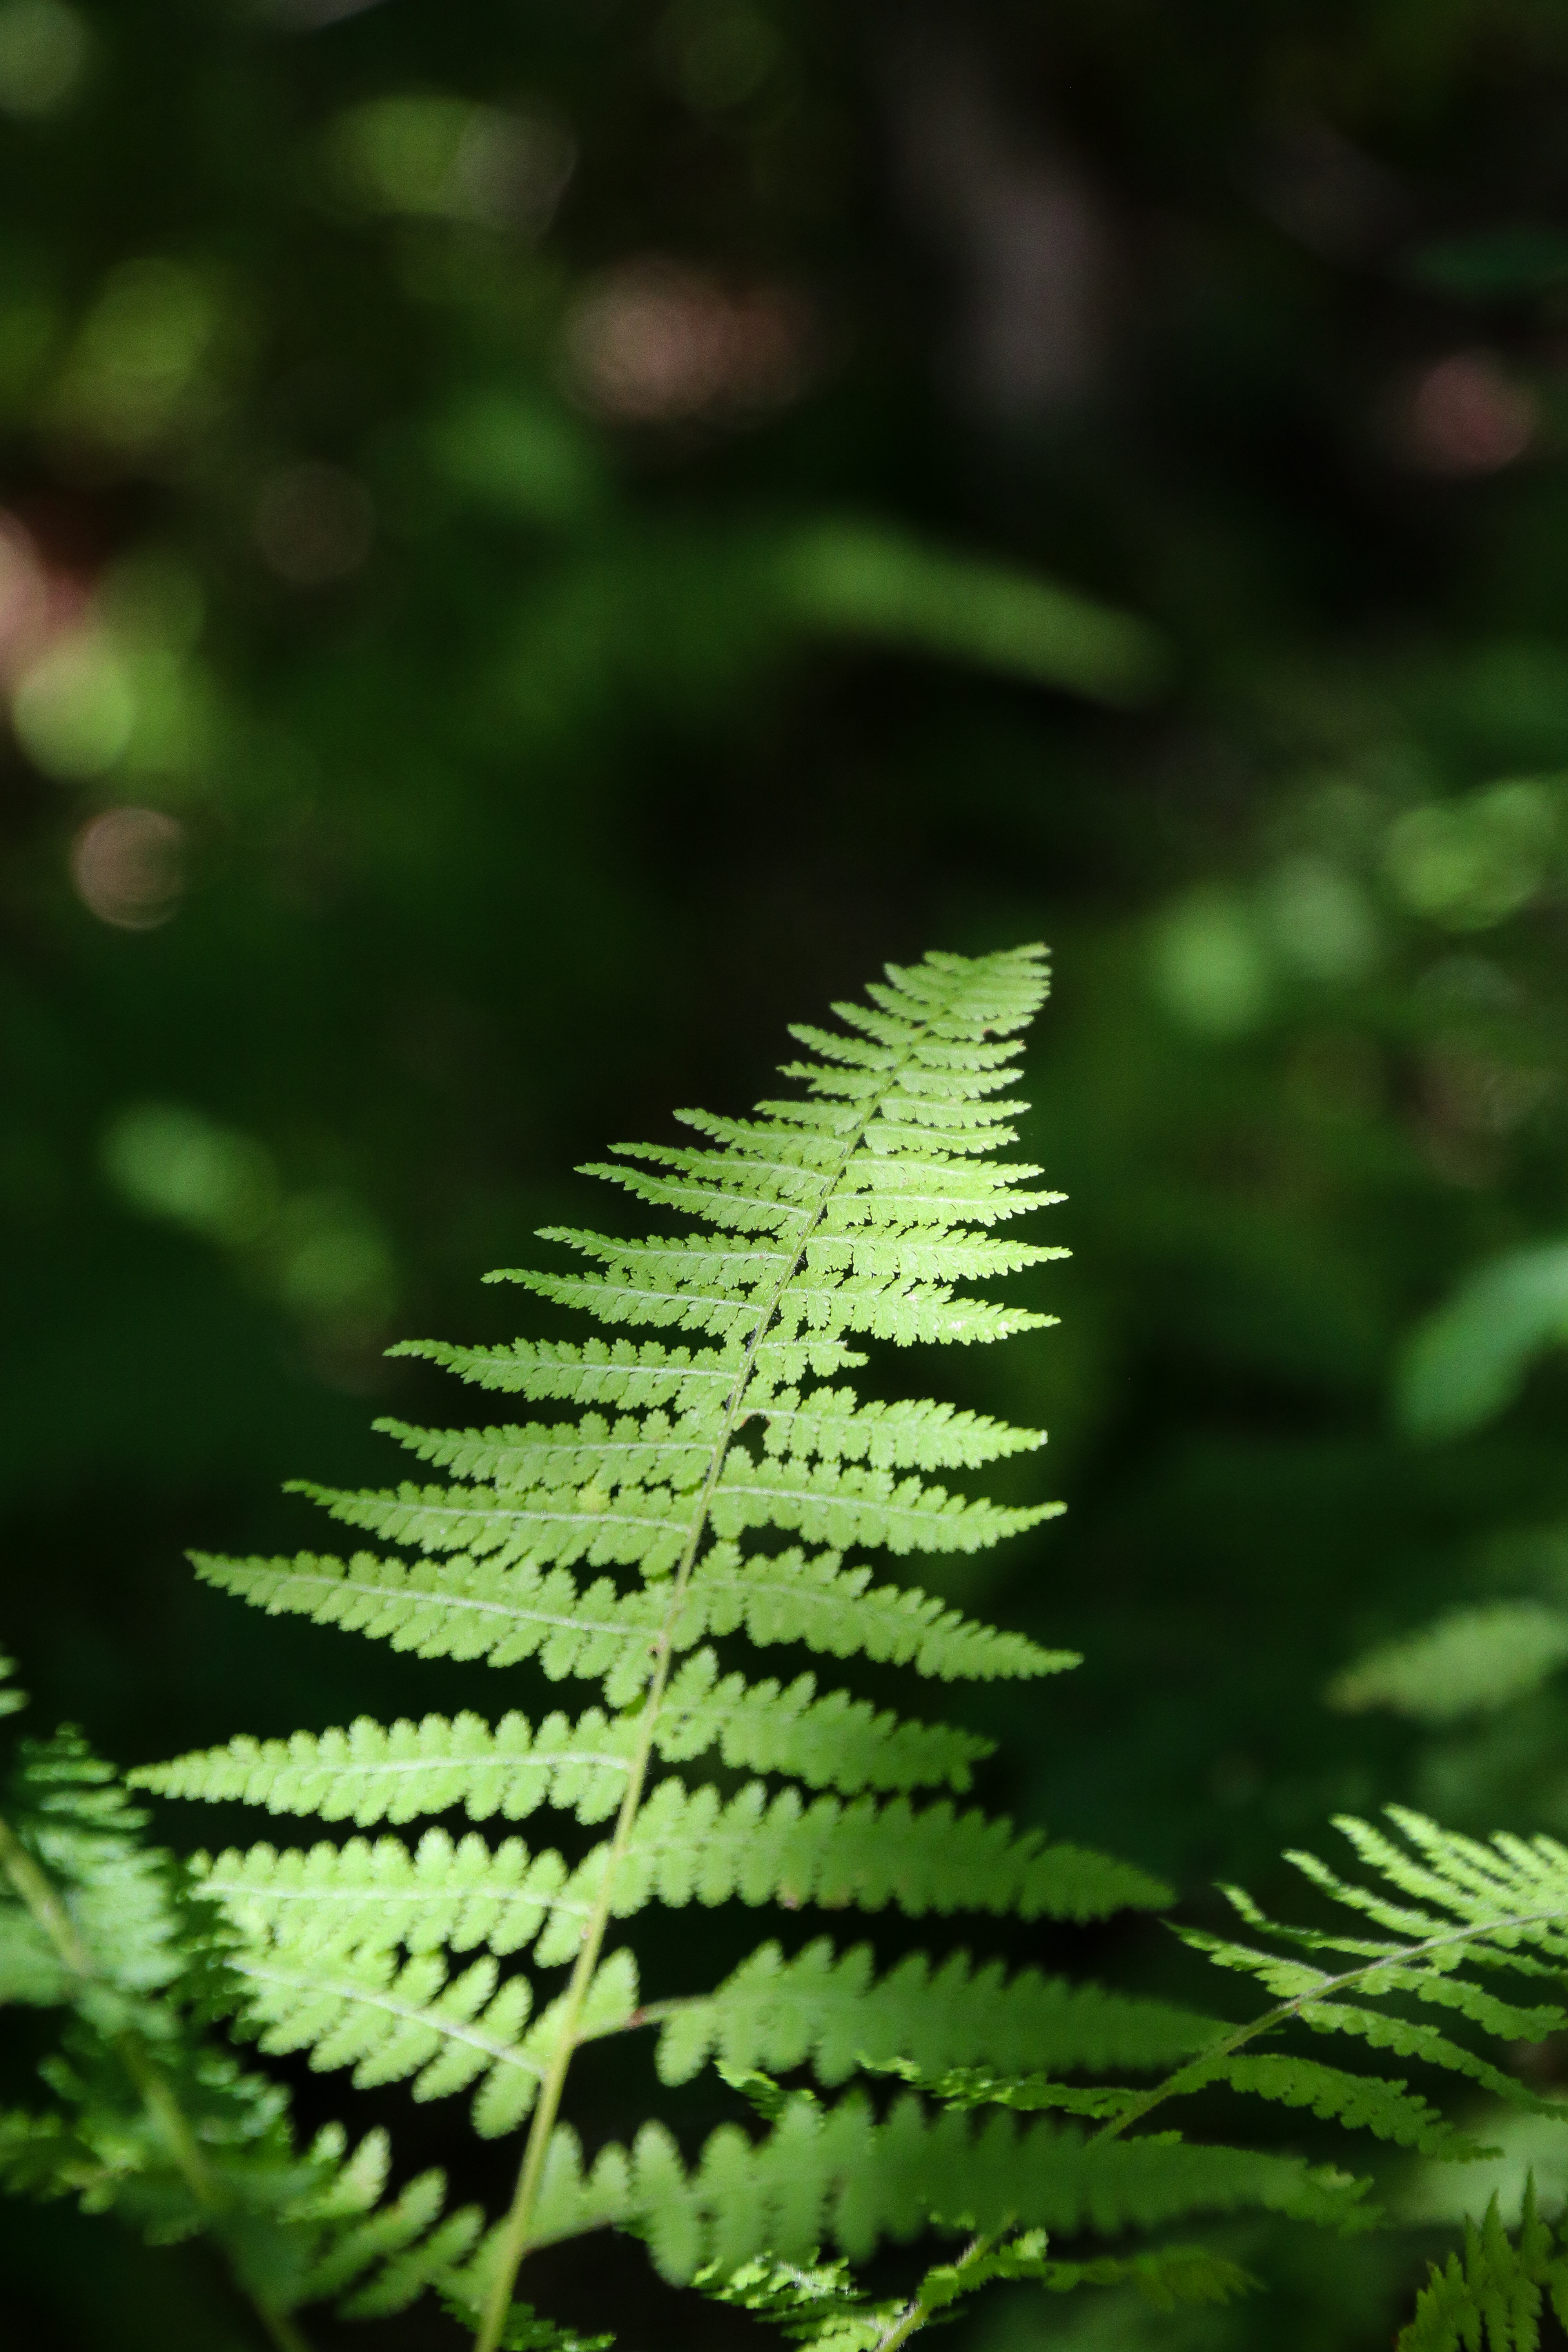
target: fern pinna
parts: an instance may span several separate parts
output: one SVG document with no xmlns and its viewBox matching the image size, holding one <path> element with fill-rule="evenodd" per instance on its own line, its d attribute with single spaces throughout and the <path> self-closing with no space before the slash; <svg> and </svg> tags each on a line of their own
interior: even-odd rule
<svg viewBox="0 0 1568 2352">
<path fill-rule="evenodd" d="M 1032 2277 L 1056 2288 L 1123 2277 L 1161 2297 L 1226 2295 L 1241 2282 L 1228 2266 L 1179 2246 L 1074 2265 L 1047 2255 L 1044 2233 L 1163 2226 L 1183 2214 L 1246 2206 L 1353 2223 L 1361 2189 L 1297 2160 L 1135 2129 L 1164 2100 L 1221 2082 L 1443 2154 L 1471 2151 L 1405 2087 L 1241 2046 L 1297 2019 L 1381 2038 L 1369 2006 L 1289 2000 L 1247 2028 L 957 1955 L 879 1967 L 867 1944 L 765 1942 L 719 1987 L 640 1988 L 635 1955 L 612 1934 L 649 1905 L 729 1904 L 1083 1921 L 1166 1898 L 1140 1870 L 954 1807 L 987 1744 L 965 1731 L 895 1716 L 802 1672 L 752 1677 L 752 1652 L 776 1646 L 901 1665 L 930 1680 L 1043 1676 L 1077 1663 L 873 1574 L 858 1552 L 967 1551 L 1039 1525 L 1054 1507 L 1012 1509 L 952 1495 L 925 1476 L 1033 1448 L 1039 1436 L 937 1403 L 862 1402 L 845 1378 L 865 1363 L 858 1340 L 991 1342 L 1047 1321 L 954 1287 L 1059 1255 L 994 1230 L 1046 1201 L 1032 1169 L 1004 1161 L 1018 1038 L 1047 990 L 1041 950 L 893 968 L 831 1031 L 800 1029 L 799 1092 L 742 1120 L 689 1112 L 691 1147 L 623 1147 L 599 1174 L 680 1226 L 649 1240 L 552 1231 L 577 1269 L 498 1276 L 636 1337 L 408 1349 L 488 1389 L 578 1414 L 454 1433 L 382 1424 L 448 1482 L 372 1494 L 302 1490 L 396 1552 L 198 1562 L 207 1580 L 259 1606 L 383 1637 L 402 1649 L 599 1684 L 601 1704 L 233 1742 L 134 1777 L 163 1795 L 235 1801 L 370 1830 L 463 1809 L 473 1822 L 517 1823 L 546 1806 L 603 1832 L 577 1861 L 515 1834 L 366 1838 L 197 1858 L 201 1892 L 227 1916 L 250 2031 L 367 2084 L 408 2078 L 420 2099 L 468 2090 L 480 2134 L 526 2133 L 510 2209 L 439 2284 L 477 2319 L 479 2350 L 554 2339 L 512 2302 L 519 2264 L 531 2251 L 606 2224 L 643 2234 L 660 2269 L 837 2352 L 901 2344 L 960 2294 L 993 2277 Z M 637 2028 L 657 2032 L 659 2074 L 674 2084 L 715 2060 L 763 2126 L 724 2125 L 689 2161 L 658 2120 L 587 2162 L 563 2105 L 578 2050 Z M 853 2260 L 934 2223 L 972 2236 L 898 2305 L 871 2304 L 821 2242 Z M 1153 2093 L 1060 2080 L 1176 2069 Z M 690 1767 L 757 1775 L 727 1797 Z"/>
</svg>

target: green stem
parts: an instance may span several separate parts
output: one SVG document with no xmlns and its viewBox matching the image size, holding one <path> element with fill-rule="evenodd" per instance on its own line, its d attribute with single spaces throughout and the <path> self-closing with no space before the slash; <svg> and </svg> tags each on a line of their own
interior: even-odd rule
<svg viewBox="0 0 1568 2352">
<path fill-rule="evenodd" d="M 226 2203 L 189 2121 L 164 2074 L 151 2057 L 141 2036 L 128 2029 L 112 2037 L 112 2043 L 195 2204 L 216 2223 L 222 2220 Z M 0 1816 L 0 1868 L 55 1949 L 68 1974 L 85 1983 L 100 1979 L 100 1973 L 66 1906 L 45 1872 L 5 1821 Z M 310 2344 L 291 2320 L 241 2287 L 277 2352 L 310 2352 Z"/>
<path fill-rule="evenodd" d="M 0 1864 L 26 1906 L 54 1947 L 68 1972 L 84 1979 L 95 1975 L 91 1960 L 65 1906 L 46 1874 L 4 1819 L 0 1816 Z"/>
<path fill-rule="evenodd" d="M 893 2352 L 926 2326 L 937 2306 L 927 2303 L 918 2292 L 887 2333 L 879 2339 L 874 2352 Z M 951 2269 L 951 2273 L 962 2274 L 965 2269 L 977 2265 L 989 2254 L 1003 2231 L 976 2234 Z M 942 2308 L 954 2298 L 950 2294 L 943 2297 Z M 961 2294 L 965 2290 L 961 2286 L 955 2291 Z"/>
<path fill-rule="evenodd" d="M 497 2352 L 532 2225 L 551 2141 L 577 2041 L 580 2021 L 611 1916 L 616 1878 L 636 1825 L 673 1656 L 674 1636 L 708 1524 L 710 1503 L 729 1447 L 749 1409 L 746 1401 L 759 1347 L 805 1257 L 806 1247 L 848 1162 L 929 1023 L 890 1069 L 824 1180 L 817 1203 L 804 1225 L 794 1254 L 773 1286 L 747 1342 L 697 1502 L 680 1560 L 672 1579 L 670 1599 L 656 1642 L 654 1664 L 630 1769 L 599 1889 L 589 1915 L 564 2000 L 560 2034 L 538 2096 L 514 2191 L 499 2242 L 472 2352 Z"/>
</svg>

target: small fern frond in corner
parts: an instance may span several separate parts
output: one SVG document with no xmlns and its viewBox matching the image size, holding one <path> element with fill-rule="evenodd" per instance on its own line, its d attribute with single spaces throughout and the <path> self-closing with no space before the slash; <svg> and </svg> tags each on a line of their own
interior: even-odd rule
<svg viewBox="0 0 1568 2352">
<path fill-rule="evenodd" d="M 476 2208 L 447 2214 L 444 2177 L 431 2171 L 386 2199 L 389 2151 L 384 2133 L 371 2131 L 352 2153 L 341 2127 L 324 2128 L 307 2150 L 296 2147 L 283 2090 L 239 2066 L 203 2019 L 223 2003 L 231 1979 L 215 1913 L 192 1896 L 184 1871 L 144 1838 L 145 1822 L 110 1769 L 69 1731 L 23 1748 L 0 1827 L 0 1997 L 61 2012 L 62 2033 L 40 2071 L 47 2099 L 38 2106 L 0 2114 L 0 2186 L 16 2195 L 75 2198 L 89 2212 L 113 2212 L 154 2244 L 199 2233 L 214 2241 L 276 2352 L 302 2352 L 297 2313 L 325 2300 L 350 2316 L 398 2311 L 470 2254 L 483 2225 Z"/>
<path fill-rule="evenodd" d="M 1369 1874 L 1369 1885 L 1344 1879 L 1310 1853 L 1288 1856 L 1332 1902 L 1383 1933 L 1283 1927 L 1268 1920 L 1240 1889 L 1226 1890 L 1243 1918 L 1269 1940 L 1247 1945 L 1185 1929 L 1184 1938 L 1219 1965 L 1251 1977 L 1276 1996 L 1277 2006 L 1244 2032 L 1246 2040 L 1293 2022 L 1466 2077 L 1517 2105 L 1562 2118 L 1562 2105 L 1541 2097 L 1453 2034 L 1448 2019 L 1508 2042 L 1536 2042 L 1566 2021 L 1555 2004 L 1523 2006 L 1491 1989 L 1499 1971 L 1538 1980 L 1568 1970 L 1568 1850 L 1545 1835 L 1528 1841 L 1502 1832 L 1485 1842 L 1450 1832 L 1403 1806 L 1387 1810 L 1404 1842 L 1353 1816 L 1337 1822 Z M 1205 2081 L 1226 2079 L 1262 2095 L 1292 2098 L 1306 2086 L 1283 2073 L 1260 2075 L 1257 2060 L 1237 2077 L 1233 2041 L 1197 2063 Z M 1401 2098 L 1385 2108 L 1388 2136 L 1396 2137 L 1404 2085 L 1384 2085 Z M 1442 2028 L 1418 2014 L 1422 2008 L 1446 2013 Z"/>
<path fill-rule="evenodd" d="M 1463 2255 L 1450 2254 L 1440 2268 L 1436 2265 L 1418 2297 L 1415 2315 L 1397 2338 L 1398 2352 L 1539 2352 L 1541 2314 L 1547 2299 L 1560 2323 L 1568 2327 L 1568 2252 L 1538 2216 L 1533 2175 L 1528 2180 L 1517 2241 L 1509 2239 L 1494 2195 L 1479 2226 L 1467 2221 Z"/>
</svg>

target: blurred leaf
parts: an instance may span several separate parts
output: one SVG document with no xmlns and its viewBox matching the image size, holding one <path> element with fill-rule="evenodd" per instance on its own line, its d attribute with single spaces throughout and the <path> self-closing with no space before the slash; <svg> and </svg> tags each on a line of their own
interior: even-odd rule
<svg viewBox="0 0 1568 2352">
<path fill-rule="evenodd" d="M 1168 674 L 1168 658 L 1156 633 L 1147 625 L 1027 572 L 931 548 L 886 525 L 829 520 L 802 530 L 779 551 L 775 576 L 787 608 L 805 625 L 969 663 L 1043 684 L 1062 687 L 1112 704 L 1142 702 L 1158 690 Z"/>
<path fill-rule="evenodd" d="M 1438 241 L 1423 247 L 1411 256 L 1406 266 L 1411 279 L 1437 292 L 1461 299 L 1484 301 L 1539 294 L 1568 282 L 1568 234 L 1540 224 L 1520 224 L 1495 230 Z"/>
<path fill-rule="evenodd" d="M 1417 1327 L 1407 1343 L 1397 1375 L 1396 1402 L 1400 1419 L 1409 1434 L 1428 1440 L 1468 1434 L 1502 1412 L 1517 1397 L 1531 1362 L 1546 1349 L 1568 1341 L 1568 1243 L 1551 1243 L 1511 1253 L 1472 1273 L 1444 1306 Z"/>
<path fill-rule="evenodd" d="M 1539 1687 L 1568 1657 L 1568 1614 L 1526 1601 L 1455 1611 L 1425 1629 L 1373 1650 L 1338 1675 L 1326 1694 L 1331 1706 L 1353 1711 L 1380 1706 L 1433 1723 L 1447 1723 L 1469 1713 L 1499 1708 Z"/>
</svg>

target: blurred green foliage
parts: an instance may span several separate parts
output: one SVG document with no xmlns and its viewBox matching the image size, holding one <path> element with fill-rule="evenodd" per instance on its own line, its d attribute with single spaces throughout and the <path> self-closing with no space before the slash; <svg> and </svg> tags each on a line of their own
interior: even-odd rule
<svg viewBox="0 0 1568 2352">
<path fill-rule="evenodd" d="M 1443 1724 L 1322 1697 L 1347 1664 L 1458 1609 L 1560 1611 L 1568 1598 L 1562 1288 L 1568 971 L 1568 17 L 1548 0 L 939 7 L 863 14 L 789 0 L 0 0 L 0 675 L 12 723 L 3 764 L 5 1633 L 41 1702 L 124 1759 L 415 1704 L 399 1662 L 233 1612 L 194 1588 L 179 1553 L 297 1540 L 284 1475 L 386 1476 L 374 1412 L 451 1412 L 436 1380 L 382 1353 L 398 1333 L 506 1337 L 507 1301 L 475 1280 L 572 1202 L 571 1164 L 686 1099 L 739 1108 L 758 1091 L 782 1027 L 892 956 L 1049 937 L 1060 981 L 1035 1055 L 1031 1151 L 1068 1191 L 1073 1265 L 1035 1286 L 1062 1329 L 966 1372 L 974 1403 L 1052 1428 L 1066 1523 L 961 1576 L 986 1609 L 1088 1654 L 1070 1686 L 981 1709 L 1007 1752 L 990 1796 L 1182 1879 L 1268 1870 L 1333 1807 L 1413 1795 L 1460 1826 L 1568 1827 L 1561 1683 L 1524 1697 Z M 1374 2346 L 1407 2308 L 1429 2234 L 1323 2252 L 1238 2232 L 1232 2249 L 1277 2294 L 1177 2322 L 1132 2303 L 1042 2315 L 1026 2293 L 973 2339 L 993 2352 L 1071 2347 Z M 58 2211 L 5 2218 L 6 2337 L 29 2352 L 244 2343 L 198 2253 L 139 2254 Z M 749 2341 L 742 2319 L 639 2302 L 641 2268 L 610 2253 L 547 2281 L 564 2315 L 640 2346 Z M 1093 1958 L 1175 1986 L 1184 1962 L 1135 1940 Z"/>
</svg>

